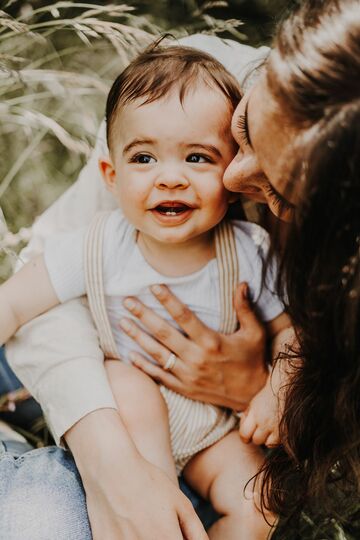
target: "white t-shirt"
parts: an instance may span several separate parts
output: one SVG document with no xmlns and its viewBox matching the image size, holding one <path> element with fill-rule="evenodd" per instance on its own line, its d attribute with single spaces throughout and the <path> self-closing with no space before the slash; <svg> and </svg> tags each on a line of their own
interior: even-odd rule
<svg viewBox="0 0 360 540">
<path fill-rule="evenodd" d="M 123 216 L 120 210 L 115 210 L 109 214 L 104 230 L 103 263 L 103 271 L 105 303 L 111 326 L 120 357 L 127 362 L 129 352 L 136 350 L 144 354 L 143 350 L 120 329 L 119 322 L 122 317 L 131 317 L 130 313 L 123 307 L 123 300 L 128 296 L 135 296 L 157 314 L 175 324 L 167 312 L 151 293 L 150 286 L 161 283 L 168 285 L 176 296 L 186 305 L 209 327 L 215 330 L 220 330 L 220 292 L 218 268 L 216 258 L 212 259 L 200 270 L 185 276 L 175 277 L 164 276 L 148 264 L 136 243 L 136 233 L 134 228 Z M 265 282 L 262 286 L 263 268 L 269 245 L 267 233 L 258 225 L 241 221 L 233 221 L 239 266 L 240 280 L 248 282 L 250 296 L 259 318 L 266 322 L 275 318 L 284 310 L 283 305 L 274 293 L 275 288 L 274 279 L 276 275 L 274 264 L 268 264 Z M 61 234 L 51 238 L 46 243 L 44 255 L 51 282 L 60 301 L 64 302 L 86 294 L 84 263 L 84 245 L 87 227 L 72 232 Z"/>
</svg>

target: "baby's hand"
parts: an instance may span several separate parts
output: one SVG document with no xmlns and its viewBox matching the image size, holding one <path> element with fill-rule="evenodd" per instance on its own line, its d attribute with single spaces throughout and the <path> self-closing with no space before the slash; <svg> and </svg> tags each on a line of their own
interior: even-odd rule
<svg viewBox="0 0 360 540">
<path fill-rule="evenodd" d="M 240 428 L 239 433 L 243 442 L 248 443 L 252 442 L 258 445 L 264 444 L 269 447 L 275 446 L 280 443 L 279 434 L 280 410 L 280 399 L 279 395 L 281 391 L 279 361 L 268 377 L 266 384 L 258 394 L 253 398 L 248 407 L 241 416 Z"/>
</svg>

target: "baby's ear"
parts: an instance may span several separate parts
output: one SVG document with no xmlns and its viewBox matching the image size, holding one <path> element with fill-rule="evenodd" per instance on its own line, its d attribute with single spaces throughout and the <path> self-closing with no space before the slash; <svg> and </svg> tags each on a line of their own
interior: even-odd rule
<svg viewBox="0 0 360 540">
<path fill-rule="evenodd" d="M 107 156 L 100 157 L 98 162 L 100 171 L 106 185 L 109 191 L 113 192 L 116 186 L 116 175 L 114 167 L 110 157 Z"/>
</svg>

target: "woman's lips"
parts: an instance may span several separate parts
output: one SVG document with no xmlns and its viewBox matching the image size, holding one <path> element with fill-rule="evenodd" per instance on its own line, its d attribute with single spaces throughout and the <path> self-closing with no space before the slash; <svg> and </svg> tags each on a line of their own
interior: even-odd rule
<svg viewBox="0 0 360 540">
<path fill-rule="evenodd" d="M 249 186 L 247 187 L 242 189 L 241 192 L 242 193 L 249 194 L 258 193 L 262 191 L 260 188 L 253 186 Z"/>
<path fill-rule="evenodd" d="M 266 198 L 262 190 L 258 188 L 254 187 L 248 187 L 250 188 L 243 189 L 239 192 L 240 194 L 245 196 L 247 198 L 255 201 L 256 202 L 262 202 L 260 203 L 266 202 Z"/>
</svg>

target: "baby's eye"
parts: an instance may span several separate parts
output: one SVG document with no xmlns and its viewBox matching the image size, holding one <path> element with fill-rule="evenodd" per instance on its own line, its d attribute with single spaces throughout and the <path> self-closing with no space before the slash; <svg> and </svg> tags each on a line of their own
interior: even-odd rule
<svg viewBox="0 0 360 540">
<path fill-rule="evenodd" d="M 136 163 L 145 164 L 149 164 L 154 163 L 156 162 L 155 158 L 147 154 L 138 154 L 134 156 L 131 161 Z"/>
<path fill-rule="evenodd" d="M 187 156 L 186 161 L 192 163 L 208 163 L 212 160 L 209 157 L 201 154 L 189 154 L 191 155 Z"/>
</svg>

